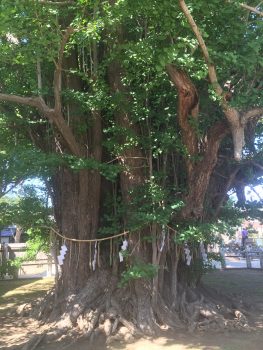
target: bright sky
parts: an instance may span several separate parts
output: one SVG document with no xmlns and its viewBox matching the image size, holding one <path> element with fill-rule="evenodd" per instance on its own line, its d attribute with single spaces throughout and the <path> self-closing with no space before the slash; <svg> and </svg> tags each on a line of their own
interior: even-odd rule
<svg viewBox="0 0 263 350">
<path fill-rule="evenodd" d="M 245 191 L 246 199 L 249 201 L 256 201 L 263 200 L 263 185 L 257 185 L 259 186 L 252 187 L 246 186 Z M 40 189 L 41 187 L 45 187 L 45 185 L 41 179 L 37 178 L 27 179 L 23 184 L 24 185 L 31 185 L 36 187 L 37 193 L 39 193 L 39 195 L 43 194 L 41 190 Z M 229 196 L 235 201 L 238 199 L 234 193 Z M 15 196 L 19 190 L 19 188 L 17 188 L 17 189 L 13 191 L 13 194 L 9 193 L 9 195 L 13 195 Z"/>
<path fill-rule="evenodd" d="M 253 187 L 249 187 L 247 186 L 245 190 L 247 200 L 252 201 L 254 201 L 263 200 L 263 186 L 261 185 L 260 185 Z"/>
</svg>

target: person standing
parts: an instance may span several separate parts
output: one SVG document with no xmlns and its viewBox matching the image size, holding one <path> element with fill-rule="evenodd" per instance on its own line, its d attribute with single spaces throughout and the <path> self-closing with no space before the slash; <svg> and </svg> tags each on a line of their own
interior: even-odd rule
<svg viewBox="0 0 263 350">
<path fill-rule="evenodd" d="M 246 228 L 243 228 L 241 232 L 242 236 L 242 247 L 245 248 L 246 241 L 248 237 L 248 232 Z"/>
</svg>

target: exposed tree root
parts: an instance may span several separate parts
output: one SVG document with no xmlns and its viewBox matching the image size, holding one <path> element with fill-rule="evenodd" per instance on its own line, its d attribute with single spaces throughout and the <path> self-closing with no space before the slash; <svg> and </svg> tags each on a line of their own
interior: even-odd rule
<svg viewBox="0 0 263 350">
<path fill-rule="evenodd" d="M 35 350 L 37 347 L 42 341 L 45 337 L 46 335 L 46 331 L 43 332 L 39 334 L 35 334 L 37 335 L 32 336 L 28 343 L 27 343 L 23 346 L 22 350 Z"/>
<path fill-rule="evenodd" d="M 91 342 L 101 339 L 108 344 L 116 340 L 128 342 L 145 335 L 159 335 L 165 328 L 174 330 L 183 329 L 190 331 L 211 329 L 217 331 L 225 329 L 249 329 L 247 317 L 248 311 L 242 308 L 238 308 L 237 301 L 228 296 L 219 295 L 216 291 L 202 287 L 198 289 L 186 289 L 178 293 L 176 306 L 170 307 L 160 295 L 157 304 L 149 305 L 151 299 L 146 294 L 138 303 L 138 297 L 128 289 L 120 289 L 110 280 L 103 276 L 104 283 L 95 279 L 77 294 L 71 295 L 58 303 L 55 299 L 54 293 L 47 296 L 48 303 L 39 303 L 39 306 L 34 308 L 33 313 L 40 319 L 44 319 L 49 325 L 49 329 L 39 335 L 35 335 L 22 350 L 33 350 L 42 340 L 58 339 L 62 337 L 67 337 L 69 346 L 81 338 L 86 339 Z M 29 309 L 27 304 L 18 310 L 23 316 L 23 311 L 28 315 Z"/>
</svg>

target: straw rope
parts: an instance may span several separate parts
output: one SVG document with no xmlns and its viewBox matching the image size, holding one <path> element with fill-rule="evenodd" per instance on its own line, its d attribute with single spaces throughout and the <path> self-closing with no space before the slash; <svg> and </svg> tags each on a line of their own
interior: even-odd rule
<svg viewBox="0 0 263 350">
<path fill-rule="evenodd" d="M 58 232 L 58 231 L 51 227 L 45 226 L 41 226 L 43 227 L 51 230 L 58 236 L 64 239 L 65 240 L 73 242 L 85 243 L 98 242 L 109 240 L 110 240 L 127 235 L 131 231 L 125 231 L 121 233 L 111 236 L 102 238 L 88 239 L 80 239 L 70 238 Z M 166 226 L 166 227 L 176 233 L 177 233 L 177 231 L 171 227 L 167 225 Z"/>
<path fill-rule="evenodd" d="M 51 230 L 57 235 L 65 240 L 74 242 L 85 243 L 97 242 L 109 240 L 119 237 L 127 235 L 127 234 L 131 232 L 128 231 L 125 231 L 119 234 L 114 235 L 109 237 L 100 238 L 90 239 L 80 239 L 70 238 L 58 232 L 58 231 L 51 227 L 45 226 L 41 226 L 43 227 Z"/>
</svg>

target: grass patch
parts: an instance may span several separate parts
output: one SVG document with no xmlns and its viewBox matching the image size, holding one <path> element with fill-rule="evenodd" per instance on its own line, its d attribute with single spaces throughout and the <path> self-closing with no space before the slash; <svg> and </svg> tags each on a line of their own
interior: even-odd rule
<svg viewBox="0 0 263 350">
<path fill-rule="evenodd" d="M 40 297 L 44 296 L 46 292 L 52 288 L 54 284 L 54 278 L 46 278 L 44 279 L 38 279 L 30 280 L 26 279 L 22 280 L 6 280 L 0 282 L 0 310 L 10 309 L 8 308 L 16 307 L 21 304 L 26 303 Z"/>
<path fill-rule="evenodd" d="M 252 294 L 255 302 L 259 302 L 263 300 L 263 271 L 259 270 L 240 270 L 234 269 L 236 270 L 215 271 L 204 275 L 202 280 L 204 284 L 212 287 L 221 292 L 225 293 L 242 295 L 250 299 Z"/>
</svg>

